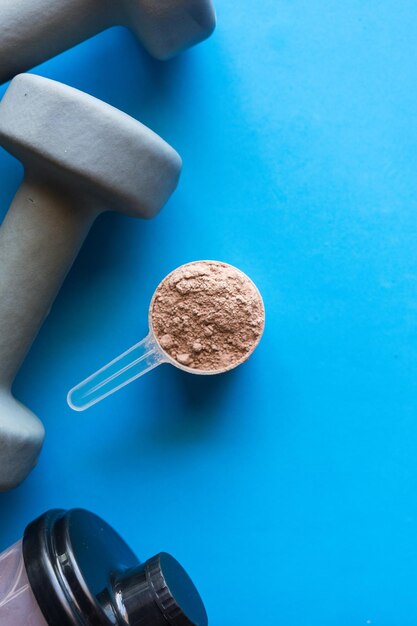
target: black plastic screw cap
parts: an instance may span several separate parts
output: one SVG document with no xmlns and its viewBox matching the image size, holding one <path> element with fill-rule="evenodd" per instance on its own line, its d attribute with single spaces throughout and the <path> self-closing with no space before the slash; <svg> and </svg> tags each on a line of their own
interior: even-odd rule
<svg viewBox="0 0 417 626">
<path fill-rule="evenodd" d="M 26 527 L 23 543 L 23 552 L 26 569 L 31 587 L 48 626 L 208 626 L 208 620 L 204 605 L 195 586 L 181 565 L 170 554 L 162 553 L 142 563 L 118 534 L 100 518 L 85 510 L 75 509 L 70 511 L 56 510 L 49 511 Z"/>
<path fill-rule="evenodd" d="M 192 581 L 177 560 L 167 553 L 161 553 L 137 568 L 124 574 L 113 586 L 114 593 L 125 612 L 129 626 L 167 626 L 167 622 L 170 626 L 208 626 L 208 618 L 200 596 Z"/>
</svg>

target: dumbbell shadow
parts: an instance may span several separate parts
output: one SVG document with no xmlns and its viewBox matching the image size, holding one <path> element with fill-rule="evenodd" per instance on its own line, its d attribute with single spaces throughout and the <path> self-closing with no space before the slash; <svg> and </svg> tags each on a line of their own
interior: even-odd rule
<svg viewBox="0 0 417 626">
<path fill-rule="evenodd" d="M 10 391 L 14 378 L 56 295 L 94 219 L 104 210 L 120 211 L 136 217 L 151 218 L 160 210 L 175 189 L 181 169 L 181 160 L 177 153 L 156 134 L 132 118 L 88 95 L 50 80 L 30 75 L 22 75 L 14 79 L 0 105 L 0 144 L 22 161 L 25 169 L 24 180 L 0 229 L 0 490 L 7 490 L 19 484 L 34 466 L 40 451 L 44 435 L 43 425 L 29 410 L 13 398 Z"/>
</svg>

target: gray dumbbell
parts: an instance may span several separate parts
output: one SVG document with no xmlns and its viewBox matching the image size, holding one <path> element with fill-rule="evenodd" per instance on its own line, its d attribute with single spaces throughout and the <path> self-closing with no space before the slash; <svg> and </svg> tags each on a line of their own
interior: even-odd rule
<svg viewBox="0 0 417 626">
<path fill-rule="evenodd" d="M 24 180 L 0 228 L 0 490 L 12 489 L 23 480 L 36 463 L 43 442 L 44 430 L 40 421 L 10 394 L 14 378 L 56 295 L 94 219 L 104 209 L 112 209 L 136 217 L 151 218 L 159 211 L 176 188 L 181 168 L 181 160 L 177 153 L 156 134 L 129 116 L 90 96 L 51 80 L 31 75 L 20 75 L 12 81 L 0 105 L 0 144 L 22 161 L 25 169 Z"/>
<path fill-rule="evenodd" d="M 203 40 L 211 34 L 215 26 L 215 14 L 211 0 L 0 0 L 0 84 L 25 71 L 114 25 L 123 25 L 129 27 L 138 37 L 146 49 L 155 57 L 161 59 L 169 58 L 186 48 Z"/>
</svg>

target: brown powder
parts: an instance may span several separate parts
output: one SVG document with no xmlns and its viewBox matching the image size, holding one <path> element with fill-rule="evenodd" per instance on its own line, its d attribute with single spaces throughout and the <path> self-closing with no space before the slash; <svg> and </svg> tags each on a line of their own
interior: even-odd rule
<svg viewBox="0 0 417 626">
<path fill-rule="evenodd" d="M 223 371 L 232 368 L 248 358 L 260 340 L 263 331 L 265 318 L 263 303 L 258 291 L 250 279 L 235 267 L 215 261 L 199 261 L 182 266 L 167 276 L 157 288 L 151 306 L 151 323 L 157 340 L 165 352 L 180 364 L 197 370 L 214 371 Z"/>
</svg>

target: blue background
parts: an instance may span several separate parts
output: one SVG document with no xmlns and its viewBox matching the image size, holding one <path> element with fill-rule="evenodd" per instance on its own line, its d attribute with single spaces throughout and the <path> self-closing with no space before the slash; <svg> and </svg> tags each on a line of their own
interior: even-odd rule
<svg viewBox="0 0 417 626">
<path fill-rule="evenodd" d="M 48 434 L 38 467 L 18 490 L 0 496 L 0 548 L 19 538 L 27 522 L 48 508 L 82 506 L 101 514 L 120 531 L 142 557 L 165 548 L 186 564 L 206 600 L 211 626 L 355 626 L 411 626 L 417 623 L 417 75 L 417 16 L 413 0 L 239 0 L 217 0 L 219 27 L 211 40 L 166 64 L 149 59 L 129 32 L 115 28 L 38 68 L 36 72 L 70 84 L 115 105 L 152 127 L 181 153 L 185 165 L 179 189 L 156 220 L 143 222 L 108 213 L 97 221 L 17 379 L 14 393 L 43 418 Z M 206 257 L 232 262 L 251 276 L 265 297 L 268 325 L 260 347 L 248 363 L 228 375 L 212 378 L 193 377 L 165 365 L 83 414 L 73 413 L 65 403 L 68 388 L 145 335 L 148 303 L 159 280 L 179 264 Z M 0 155 L 0 211 L 4 215 L 22 176 L 21 166 L 3 151 Z"/>
</svg>

